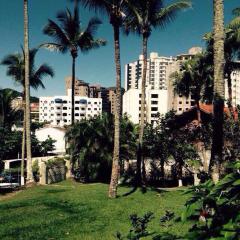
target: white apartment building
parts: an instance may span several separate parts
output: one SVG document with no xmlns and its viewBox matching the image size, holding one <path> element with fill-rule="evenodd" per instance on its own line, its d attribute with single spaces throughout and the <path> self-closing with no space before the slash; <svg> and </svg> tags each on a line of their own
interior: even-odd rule
<svg viewBox="0 0 240 240">
<path fill-rule="evenodd" d="M 148 89 L 146 92 L 146 121 L 150 123 L 153 123 L 159 118 L 157 117 L 158 113 L 162 114 L 166 114 L 168 111 L 167 101 L 168 99 L 168 94 L 167 90 L 156 90 Z M 141 104 L 141 90 L 139 89 L 131 89 L 127 91 L 126 91 L 123 97 L 123 113 L 125 113 L 128 115 L 132 122 L 136 124 L 140 122 Z"/>
<path fill-rule="evenodd" d="M 173 62 L 177 60 L 176 59 L 172 57 L 168 57 L 158 56 L 158 53 L 152 52 L 151 54 L 150 52 L 150 57 L 147 61 L 146 87 L 153 90 L 167 90 L 167 85 L 166 70 L 168 65 Z M 143 68 L 143 55 L 140 55 L 138 60 L 129 64 L 125 65 L 125 91 L 128 91 L 130 89 L 141 89 L 142 80 Z"/>
<path fill-rule="evenodd" d="M 240 72 L 239 70 L 237 71 L 233 71 L 231 75 L 232 83 L 232 105 L 235 107 L 239 105 L 240 107 Z M 229 96 L 228 95 L 228 88 L 227 79 L 225 82 L 225 97 L 227 100 Z"/>
<path fill-rule="evenodd" d="M 40 97 L 39 102 L 39 122 L 48 122 L 54 125 L 58 125 L 62 126 L 71 124 L 71 89 L 68 90 L 68 95 L 66 96 L 43 97 Z M 75 96 L 75 121 L 79 121 L 83 119 L 88 119 L 96 117 L 102 113 L 102 98 L 92 98 L 77 96 Z"/>
<path fill-rule="evenodd" d="M 158 113 L 163 114 L 167 113 L 168 109 L 168 92 L 167 69 L 168 65 L 177 60 L 172 57 L 167 57 L 159 56 L 158 53 L 153 52 L 150 53 L 150 57 L 147 61 L 146 91 L 146 121 L 150 123 L 156 121 Z M 143 57 L 144 56 L 140 55 L 138 60 L 125 66 L 125 88 L 126 92 L 123 96 L 123 113 L 127 113 L 127 114 L 134 123 L 139 123 L 140 119 L 141 105 L 141 89 L 143 69 Z"/>
<path fill-rule="evenodd" d="M 191 98 L 191 96 L 188 98 L 175 94 L 173 90 L 173 85 L 174 79 L 169 78 L 172 73 L 180 70 L 181 63 L 189 59 L 196 54 L 202 51 L 202 49 L 198 47 L 190 48 L 187 54 L 182 54 L 175 57 L 167 57 L 159 56 L 158 53 L 150 53 L 150 57 L 147 62 L 146 96 L 146 121 L 149 123 L 153 122 L 158 119 L 155 117 L 157 113 L 164 114 L 171 110 L 175 110 L 177 114 L 180 114 L 194 106 L 194 102 Z M 143 67 L 143 58 L 140 54 L 139 60 L 128 64 L 125 67 L 125 87 L 126 91 L 123 97 L 123 113 L 127 113 L 132 121 L 137 124 L 140 120 L 140 116 L 141 102 L 139 96 L 141 93 L 141 86 Z"/>
</svg>

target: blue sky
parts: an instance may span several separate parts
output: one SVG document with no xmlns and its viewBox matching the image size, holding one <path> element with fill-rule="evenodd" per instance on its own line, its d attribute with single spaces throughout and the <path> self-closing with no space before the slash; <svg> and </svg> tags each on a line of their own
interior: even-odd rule
<svg viewBox="0 0 240 240">
<path fill-rule="evenodd" d="M 154 31 L 149 42 L 149 51 L 159 52 L 160 55 L 173 56 L 185 52 L 193 46 L 204 46 L 202 39 L 203 34 L 212 30 L 212 4 L 213 0 L 192 0 L 193 4 L 192 9 L 187 10 L 179 14 L 175 21 L 168 25 L 166 29 L 159 29 Z M 98 33 L 98 37 L 104 38 L 109 42 L 106 46 L 83 55 L 80 52 L 76 66 L 76 75 L 87 82 L 92 83 L 98 83 L 104 86 L 115 86 L 115 71 L 113 57 L 113 40 L 112 28 L 108 21 L 104 16 L 100 16 L 104 23 L 100 28 Z M 1 33 L 0 44 L 0 60 L 6 55 L 20 50 L 20 46 L 23 42 L 23 0 L 0 0 L 0 29 Z M 30 28 L 30 47 L 34 47 L 43 42 L 51 40 L 42 34 L 42 30 L 48 18 L 55 20 L 56 12 L 63 9 L 67 6 L 71 8 L 74 6 L 67 0 L 29 0 Z M 65 93 L 64 77 L 71 75 L 71 58 L 68 53 L 64 55 L 57 53 L 49 52 L 46 50 L 41 50 L 36 57 L 37 64 L 43 63 L 47 63 L 53 67 L 55 71 L 55 77 L 52 79 L 45 78 L 44 82 L 46 89 L 44 90 L 32 91 L 32 95 L 39 96 L 43 96 L 60 95 Z M 124 82 L 124 65 L 129 62 L 136 60 L 141 52 L 141 39 L 136 36 L 121 36 L 121 50 L 122 76 L 122 85 Z M 10 87 L 20 91 L 22 89 L 14 83 L 12 79 L 6 76 L 6 68 L 0 65 L 0 88 Z M 232 18 L 231 11 L 236 7 L 240 7 L 240 0 L 225 0 L 225 21 L 226 23 Z M 81 9 L 81 18 L 84 26 L 90 18 L 96 14 L 87 10 Z M 166 4 L 172 0 L 165 0 Z"/>
</svg>

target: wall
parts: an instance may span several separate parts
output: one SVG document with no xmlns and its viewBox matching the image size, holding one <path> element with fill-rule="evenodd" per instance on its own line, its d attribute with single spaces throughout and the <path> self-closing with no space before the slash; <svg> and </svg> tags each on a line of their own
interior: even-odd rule
<svg viewBox="0 0 240 240">
<path fill-rule="evenodd" d="M 49 137 L 50 137 L 54 140 L 56 140 L 55 144 L 54 142 L 55 150 L 54 149 L 53 153 L 64 153 L 66 152 L 65 145 L 65 130 L 57 127 L 46 127 L 36 130 L 36 133 L 35 133 L 38 140 L 42 142 L 43 141 L 44 141 Z"/>
</svg>

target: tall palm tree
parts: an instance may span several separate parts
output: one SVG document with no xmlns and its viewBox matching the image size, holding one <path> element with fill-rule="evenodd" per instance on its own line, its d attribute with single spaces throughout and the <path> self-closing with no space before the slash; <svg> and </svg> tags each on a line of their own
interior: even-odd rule
<svg viewBox="0 0 240 240">
<path fill-rule="evenodd" d="M 223 121 L 224 99 L 225 96 L 224 91 L 225 90 L 224 83 L 224 15 L 223 6 L 224 8 L 223 0 L 214 0 L 214 38 L 213 36 L 214 42 L 214 102 L 213 125 L 213 135 L 211 155 L 210 165 L 212 172 L 212 177 L 214 182 L 218 182 L 219 178 L 220 170 L 220 164 L 222 159 L 223 143 Z"/>
<path fill-rule="evenodd" d="M 25 119 L 26 135 L 26 139 L 27 159 L 27 180 L 29 183 L 33 182 L 32 164 L 31 143 L 31 132 L 30 127 L 31 123 L 30 112 L 30 95 L 29 74 L 30 72 L 29 67 L 29 28 L 28 7 L 28 0 L 24 0 L 24 49 L 25 71 L 25 85 L 24 83 L 25 89 Z"/>
<path fill-rule="evenodd" d="M 229 23 L 225 28 L 224 33 L 225 33 L 224 44 L 225 65 L 224 70 L 224 74 L 226 81 L 227 79 L 228 93 L 228 105 L 231 111 L 233 112 L 232 93 L 232 75 L 233 71 L 238 70 L 240 69 L 240 64 L 238 61 L 240 57 L 240 20 L 237 25 L 237 22 L 235 18 L 234 20 Z M 208 58 L 213 58 L 213 48 L 214 42 L 212 33 L 207 33 L 209 34 L 205 34 L 204 39 L 206 41 Z M 213 64 L 212 60 L 210 64 Z"/>
<path fill-rule="evenodd" d="M 23 107 L 23 124 L 22 147 L 22 153 L 21 176 L 21 182 L 23 186 L 24 184 L 24 169 L 25 149 L 25 145 L 26 139 L 25 141 L 26 133 L 26 127 L 25 123 L 26 119 L 25 108 L 25 80 L 24 82 L 25 76 L 25 62 L 24 58 L 25 54 L 23 47 L 22 49 L 22 53 L 12 54 L 11 54 L 7 56 L 2 60 L 1 64 L 7 66 L 7 76 L 8 76 L 12 77 L 15 82 L 19 84 L 23 87 L 22 97 Z M 37 51 L 38 53 L 38 48 L 34 48 L 29 51 L 29 71 L 30 75 L 29 78 L 29 83 L 32 88 L 37 89 L 40 87 L 45 88 L 44 84 L 43 84 L 42 80 L 45 76 L 49 76 L 53 77 L 54 76 L 54 72 L 52 68 L 46 64 L 43 64 L 37 68 L 36 69 L 35 62 L 35 58 Z"/>
<path fill-rule="evenodd" d="M 79 51 L 85 53 L 93 49 L 95 49 L 105 45 L 106 41 L 102 39 L 95 38 L 96 33 L 99 26 L 102 22 L 96 17 L 90 19 L 87 28 L 83 29 L 80 22 L 78 5 L 76 3 L 73 14 L 69 9 L 59 12 L 56 17 L 59 22 L 59 24 L 49 19 L 47 24 L 44 28 L 43 32 L 54 39 L 54 42 L 42 44 L 42 46 L 50 50 L 60 51 L 62 53 L 70 52 L 72 59 L 72 82 L 71 86 L 72 90 L 71 95 L 72 100 L 71 119 L 72 124 L 74 124 L 74 110 L 75 80 L 75 62 Z"/>
<path fill-rule="evenodd" d="M 120 35 L 119 33 L 125 16 L 124 11 L 125 5 L 125 1 L 121 0 L 81 0 L 84 6 L 97 11 L 102 11 L 109 17 L 109 21 L 113 28 L 114 38 L 114 54 L 116 77 L 116 105 L 114 116 L 115 117 L 114 124 L 114 146 L 112 166 L 112 171 L 110 185 L 108 194 L 110 198 L 116 198 L 117 194 L 117 188 L 119 176 L 120 169 L 119 165 L 120 157 L 120 127 L 121 107 L 122 103 L 121 98 L 121 74 L 120 51 L 120 38 L 119 40 Z"/>
<path fill-rule="evenodd" d="M 142 151 L 143 137 L 145 121 L 145 103 L 146 95 L 145 91 L 146 85 L 147 65 L 147 61 L 148 41 L 153 29 L 159 27 L 165 27 L 167 23 L 172 22 L 175 18 L 177 13 L 184 9 L 191 7 L 190 1 L 184 0 L 178 1 L 171 4 L 165 7 L 163 0 L 137 0 L 139 1 L 131 0 L 126 0 L 128 4 L 127 15 L 125 21 L 124 27 L 127 34 L 131 32 L 139 34 L 142 38 L 142 47 L 143 63 L 143 67 L 141 89 L 141 113 L 139 133 L 139 138 L 137 160 L 137 180 L 138 184 L 142 183 L 141 175 Z"/>
</svg>

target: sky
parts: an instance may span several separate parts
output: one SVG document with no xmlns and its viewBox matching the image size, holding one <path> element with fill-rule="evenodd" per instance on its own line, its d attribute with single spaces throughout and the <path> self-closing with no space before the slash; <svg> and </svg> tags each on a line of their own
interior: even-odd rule
<svg viewBox="0 0 240 240">
<path fill-rule="evenodd" d="M 205 46 L 202 38 L 205 33 L 211 31 L 213 18 L 213 0 L 192 0 L 192 8 L 179 13 L 176 19 L 171 23 L 167 25 L 165 29 L 160 29 L 154 30 L 149 40 L 149 52 L 157 52 L 163 56 L 173 56 L 186 52 L 193 46 Z M 100 17 L 103 22 L 96 36 L 107 40 L 107 46 L 91 51 L 86 54 L 79 53 L 76 63 L 76 77 L 92 84 L 97 83 L 107 87 L 115 85 L 115 73 L 113 39 L 113 35 L 112 28 L 108 21 L 107 17 L 100 15 Z M 6 55 L 18 52 L 23 44 L 23 0 L 0 0 L 0 61 Z M 66 0 L 29 0 L 29 22 L 30 48 L 35 47 L 44 42 L 50 41 L 52 39 L 42 33 L 42 29 L 46 24 L 48 19 L 56 20 L 56 13 L 68 7 L 73 9 L 73 4 Z M 65 85 L 64 78 L 71 75 L 71 58 L 69 53 L 62 54 L 41 49 L 36 56 L 36 66 L 45 63 L 49 64 L 54 70 L 55 74 L 54 78 L 44 78 L 45 89 L 31 90 L 31 95 L 36 96 L 44 96 L 65 95 Z M 121 39 L 122 84 L 124 87 L 124 65 L 132 61 L 136 61 L 141 53 L 141 38 L 135 35 L 126 36 L 122 34 Z M 21 87 L 17 85 L 11 78 L 6 76 L 6 67 L 0 65 L 0 88 L 12 88 L 21 91 Z M 228 23 L 232 17 L 231 13 L 233 9 L 240 6 L 240 0 L 225 0 L 225 23 Z M 89 19 L 97 14 L 81 8 L 80 15 L 83 26 L 86 26 Z M 173 0 L 165 0 L 166 5 Z"/>
</svg>

